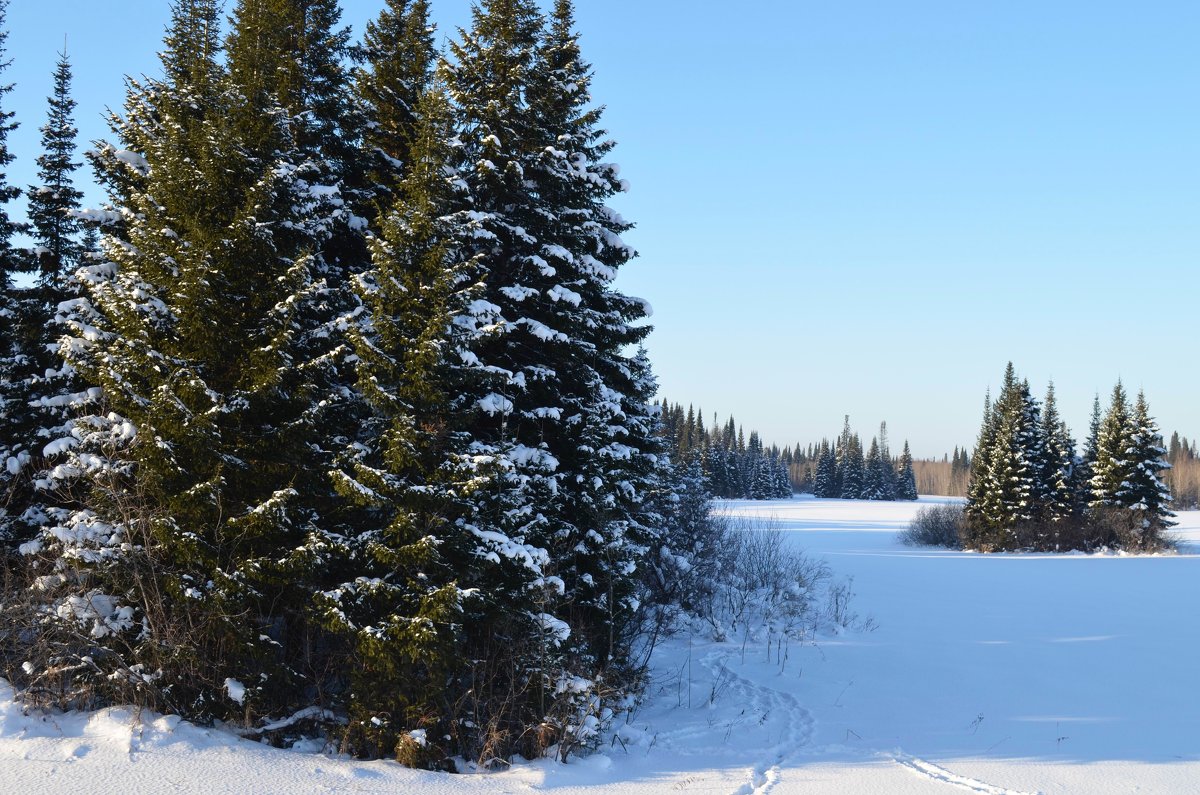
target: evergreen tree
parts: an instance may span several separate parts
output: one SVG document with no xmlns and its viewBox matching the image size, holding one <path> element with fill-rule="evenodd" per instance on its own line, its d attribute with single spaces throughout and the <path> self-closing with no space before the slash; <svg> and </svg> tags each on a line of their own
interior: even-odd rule
<svg viewBox="0 0 1200 795">
<path fill-rule="evenodd" d="M 1128 479 L 1122 482 L 1115 496 L 1119 504 L 1133 511 L 1139 520 L 1143 547 L 1156 548 L 1161 544 L 1161 531 L 1175 525 L 1169 506 L 1172 498 L 1170 490 L 1158 475 L 1171 467 L 1164 458 L 1165 450 L 1155 422 L 1149 413 L 1148 405 L 1143 392 L 1139 391 L 1130 419 L 1129 447 L 1124 458 L 1129 462 Z"/>
<path fill-rule="evenodd" d="M 1092 411 L 1089 424 L 1089 432 L 1084 444 L 1084 449 L 1080 463 L 1078 479 L 1084 486 L 1077 495 L 1077 501 L 1081 506 L 1085 506 L 1091 501 L 1090 486 L 1099 449 L 1099 435 L 1103 417 L 1101 402 L 1097 393 L 1093 401 Z"/>
<path fill-rule="evenodd" d="M 896 498 L 902 500 L 918 500 L 918 495 L 916 481 L 913 465 L 913 459 L 910 452 L 908 441 L 906 439 L 900 461 L 900 468 Z"/>
<path fill-rule="evenodd" d="M 93 662 L 62 690 L 68 698 L 80 688 L 114 700 L 132 699 L 198 719 L 214 717 L 252 721 L 294 708 L 305 687 L 317 687 L 301 666 L 311 632 L 307 611 L 325 543 L 310 501 L 326 487 L 323 407 L 336 399 L 327 386 L 326 328 L 313 321 L 320 298 L 314 253 L 326 239 L 328 207 L 294 166 L 299 158 L 287 125 L 277 124 L 278 106 L 247 108 L 243 87 L 229 80 L 218 58 L 219 4 L 214 0 L 176 2 L 162 58 L 165 79 L 131 82 L 125 117 L 114 126 L 122 147 L 100 146 L 94 160 L 120 222 L 106 227 L 99 261 L 80 270 L 86 296 L 74 303 L 62 352 L 86 385 L 67 436 L 52 445 L 62 460 L 42 477 L 48 487 L 84 479 L 82 504 L 58 513 L 42 537 L 40 552 L 57 573 L 57 586 L 39 594 L 51 602 L 44 631 L 60 639 L 58 657 L 31 663 L 33 677 L 46 677 L 86 655 Z"/>
<path fill-rule="evenodd" d="M 71 386 L 69 375 L 54 356 L 56 328 L 53 322 L 56 306 L 68 297 L 67 285 L 80 260 L 77 222 L 71 213 L 78 210 L 79 193 L 72 184 L 72 174 L 80 165 L 72 161 L 76 132 L 72 122 L 71 72 L 64 53 L 59 59 L 54 76 L 54 91 L 49 100 L 49 119 L 42 129 L 42 153 L 37 159 L 39 184 L 28 190 L 30 227 L 11 223 L 5 210 L 0 210 L 0 326 L 5 343 L 0 350 L 0 463 L 0 538 L 16 545 L 29 540 L 48 515 L 44 495 L 37 491 L 31 475 L 40 468 L 44 444 L 62 423 L 62 401 L 55 398 Z M 12 233 L 29 230 L 37 242 L 32 263 L 21 260 L 12 246 Z M 0 166 L 12 162 L 6 136 L 15 126 L 9 115 L 0 115 Z M 33 288 L 18 288 L 7 275 L 36 265 L 39 280 Z M 0 177 L 0 207 L 19 194 Z M 0 4 L 0 31 L 6 7 Z M 0 33 L 0 58 L 5 34 Z M 10 87 L 0 89 L 1 98 Z"/>
<path fill-rule="evenodd" d="M 862 498 L 870 500 L 879 500 L 884 499 L 883 490 L 883 471 L 884 465 L 877 436 L 873 437 L 872 442 L 865 460 L 865 465 L 863 477 L 863 482 L 860 494 Z"/>
<path fill-rule="evenodd" d="M 887 424 L 885 420 L 880 425 L 879 445 L 880 449 L 879 481 L 880 499 L 887 500 L 897 500 L 897 474 L 893 464 L 893 460 L 890 450 L 887 432 Z"/>
<path fill-rule="evenodd" d="M 1041 435 L 1045 442 L 1041 466 L 1041 491 L 1043 501 L 1038 512 L 1043 522 L 1048 523 L 1046 545 L 1058 548 L 1062 531 L 1061 524 L 1077 517 L 1077 463 L 1074 443 L 1065 424 L 1059 416 L 1053 383 L 1050 382 L 1043 406 Z"/>
<path fill-rule="evenodd" d="M 371 410 L 360 435 L 349 447 L 344 468 L 334 474 L 341 493 L 366 513 L 357 524 L 364 529 L 338 546 L 345 580 L 322 594 L 322 607 L 332 630 L 350 636 L 354 650 L 346 747 L 367 755 L 390 752 L 410 731 L 425 730 L 434 738 L 455 737 L 466 717 L 453 709 L 469 688 L 470 674 L 460 632 L 463 624 L 487 616 L 487 598 L 475 588 L 471 575 L 498 554 L 495 546 L 464 531 L 462 493 L 471 489 L 470 441 L 456 420 L 463 406 L 456 400 L 476 374 L 460 365 L 468 331 L 452 321 L 471 301 L 475 283 L 470 265 L 460 259 L 472 232 L 468 203 L 448 165 L 451 159 L 450 110 L 444 94 L 435 87 L 419 101 L 420 121 L 412 134 L 405 179 L 396 187 L 396 204 L 383 221 L 381 235 L 372 241 L 373 267 L 357 281 L 358 296 L 367 310 L 351 330 L 358 386 Z M 434 740 L 404 758 L 409 763 L 433 765 L 450 755 L 454 744 Z"/>
<path fill-rule="evenodd" d="M 368 189 L 372 194 L 366 209 L 374 215 L 386 214 L 398 198 L 399 186 L 412 159 L 411 152 L 420 122 L 418 103 L 431 82 L 435 65 L 434 30 L 429 18 L 429 6 L 427 0 L 386 0 L 383 10 L 375 19 L 367 23 L 361 48 L 365 66 L 356 71 L 356 91 L 363 108 L 363 147 L 369 159 L 366 164 Z"/>
<path fill-rule="evenodd" d="M 835 491 L 836 487 L 836 476 L 837 460 L 832 447 L 823 441 L 814 481 L 813 493 L 815 497 L 826 498 L 839 496 L 839 492 Z"/>
<path fill-rule="evenodd" d="M 865 471 L 863 452 L 861 442 L 857 434 L 850 434 L 845 444 L 839 463 L 838 469 L 841 476 L 840 495 L 841 499 L 859 499 L 864 497 L 863 490 Z"/>
<path fill-rule="evenodd" d="M 60 55 L 55 69 L 53 93 L 49 99 L 49 118 L 41 130 L 42 154 L 37 158 L 39 183 L 29 188 L 29 217 L 38 246 L 35 250 L 40 281 L 43 286 L 55 288 L 58 297 L 65 297 L 67 282 L 82 260 L 81 225 L 77 217 L 83 193 L 74 186 L 73 175 L 81 164 L 74 160 L 78 131 L 73 122 L 73 113 L 76 103 L 71 95 L 72 71 L 65 50 Z"/>
<path fill-rule="evenodd" d="M 589 739 L 570 727 L 587 725 L 579 711 L 598 710 L 602 680 L 616 688 L 629 673 L 629 634 L 633 629 L 636 562 L 657 531 L 641 505 L 655 477 L 653 427 L 646 402 L 654 387 L 643 357 L 627 358 L 622 351 L 637 345 L 649 329 L 635 324 L 647 314 L 644 302 L 621 295 L 610 285 L 618 270 L 634 253 L 618 236 L 629 227 L 605 202 L 623 188 L 615 167 L 602 161 L 613 145 L 598 128 L 599 110 L 589 108 L 590 69 L 579 57 L 570 2 L 556 3 L 547 29 L 535 4 L 526 0 L 494 0 L 475 7 L 471 29 L 455 46 L 450 82 L 462 132 L 459 159 L 480 225 L 474 255 L 480 268 L 483 294 L 463 320 L 483 331 L 469 348 L 473 363 L 508 376 L 495 390 L 476 394 L 479 412 L 469 425 L 478 455 L 494 462 L 493 487 L 479 493 L 471 521 L 481 531 L 547 549 L 546 563 L 505 585 L 507 615 L 499 630 L 531 641 L 526 651 L 504 642 L 514 670 L 536 672 L 525 703 L 509 703 L 508 710 L 531 710 L 519 723 L 546 720 L 563 754 Z M 563 586 L 553 598 L 530 602 L 547 575 Z M 512 626 L 521 614 L 533 617 L 533 625 Z M 560 625 L 570 629 L 569 638 L 554 629 Z"/>
<path fill-rule="evenodd" d="M 1095 509 L 1104 506 L 1122 506 L 1120 498 L 1124 483 L 1132 477 L 1134 464 L 1129 457 L 1129 452 L 1134 446 L 1133 438 L 1134 426 L 1123 384 L 1119 380 L 1112 391 L 1109 407 L 1097 429 L 1095 450 L 1091 465 L 1090 494 L 1089 507 Z"/>
<path fill-rule="evenodd" d="M 1011 361 L 1007 367 L 1001 392 L 985 419 L 975 457 L 967 510 L 970 523 L 971 540 L 986 549 L 1010 549 L 1020 547 L 1030 542 L 1023 534 L 1035 516 L 1035 510 L 1041 499 L 1040 466 L 1043 459 L 1043 445 L 1040 432 L 1040 410 L 1031 395 L 1027 382 L 1019 382 Z"/>
</svg>

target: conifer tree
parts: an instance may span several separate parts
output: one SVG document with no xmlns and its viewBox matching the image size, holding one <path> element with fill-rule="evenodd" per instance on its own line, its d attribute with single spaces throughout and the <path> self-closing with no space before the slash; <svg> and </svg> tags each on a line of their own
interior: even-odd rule
<svg viewBox="0 0 1200 795">
<path fill-rule="evenodd" d="M 900 461 L 900 468 L 897 491 L 897 499 L 904 500 L 918 500 L 918 495 L 916 481 L 913 465 L 913 459 L 906 439 Z"/>
<path fill-rule="evenodd" d="M 78 291 L 73 275 L 83 259 L 78 215 L 81 193 L 74 187 L 72 174 L 81 165 L 73 160 L 77 131 L 72 121 L 71 70 L 64 51 L 56 66 L 47 122 L 41 129 L 42 154 L 37 158 L 39 183 L 28 189 L 30 230 L 36 242 L 33 260 L 38 277 L 35 287 L 19 290 L 13 340 L 22 350 L 9 364 L 5 388 L 8 406 L 2 413 L 3 440 L 0 444 L 0 459 L 13 459 L 5 469 L 10 478 L 6 509 L 11 518 L 8 533 L 17 542 L 28 540 L 49 517 L 45 494 L 35 489 L 32 474 L 42 467 L 43 447 L 49 439 L 62 434 L 65 413 L 63 406 L 75 385 L 70 371 L 54 352 L 59 331 L 54 319 L 59 304 Z"/>
<path fill-rule="evenodd" d="M 7 95 L 13 90 L 13 84 L 0 84 L 0 546 L 24 540 L 33 517 L 24 516 L 31 503 L 27 472 L 33 451 L 30 436 L 32 428 L 26 405 L 28 390 L 25 384 L 32 364 L 39 355 L 37 347 L 42 331 L 37 327 L 36 300 L 17 287 L 13 276 L 28 270 L 29 262 L 14 245 L 14 236 L 27 230 L 24 225 L 12 219 L 8 205 L 21 195 L 21 190 L 9 183 L 6 171 L 15 158 L 10 149 L 9 136 L 17 127 L 13 111 L 3 109 Z M 8 0 L 0 0 L 0 74 L 11 63 L 4 58 L 8 33 L 6 21 Z"/>
<path fill-rule="evenodd" d="M 471 300 L 474 283 L 469 264 L 460 260 L 472 230 L 467 203 L 448 164 L 451 158 L 450 110 L 442 89 L 435 86 L 412 108 L 418 122 L 407 145 L 405 178 L 396 186 L 395 203 L 371 244 L 373 267 L 358 280 L 359 298 L 367 309 L 351 332 L 359 388 L 371 410 L 335 477 L 340 492 L 365 513 L 357 524 L 365 529 L 337 544 L 344 581 L 322 593 L 322 609 L 332 630 L 351 636 L 354 650 L 346 746 L 369 756 L 391 751 L 410 731 L 422 730 L 435 739 L 404 757 L 409 764 L 437 765 L 462 743 L 460 723 L 470 717 L 449 707 L 463 700 L 471 682 L 461 633 L 464 623 L 490 621 L 487 595 L 479 593 L 471 575 L 498 554 L 494 546 L 465 532 L 462 493 L 471 490 L 470 441 L 456 420 L 464 378 L 471 378 L 458 356 L 467 347 L 466 330 L 453 322 Z"/>
<path fill-rule="evenodd" d="M 419 124 L 418 103 L 431 82 L 435 65 L 434 30 L 429 18 L 429 6 L 427 0 L 386 0 L 384 8 L 376 18 L 367 23 L 361 47 L 364 66 L 356 71 L 356 91 L 363 108 L 363 148 L 367 155 L 367 189 L 370 194 L 366 209 L 376 215 L 388 212 L 398 197 L 398 189 L 409 163 Z"/>
<path fill-rule="evenodd" d="M 1088 437 L 1085 441 L 1077 479 L 1081 486 L 1076 493 L 1078 508 L 1081 512 L 1091 501 L 1090 485 L 1099 449 L 1099 436 L 1103 415 L 1100 398 L 1097 393 L 1094 397 L 1090 420 Z"/>
<path fill-rule="evenodd" d="M 49 101 L 49 117 L 42 129 L 42 154 L 37 158 L 39 183 L 29 188 L 29 217 L 38 246 L 36 250 L 39 279 L 42 285 L 55 288 L 59 296 L 65 295 L 65 285 L 82 259 L 81 225 L 77 216 L 83 194 L 74 186 L 73 175 L 81 164 L 74 160 L 78 132 L 73 122 L 73 113 L 76 103 L 71 95 L 72 71 L 65 49 L 59 57 L 54 74 L 54 89 Z"/>
<path fill-rule="evenodd" d="M 843 499 L 858 499 L 863 498 L 863 484 L 865 472 L 865 466 L 861 442 L 857 434 L 849 434 L 840 457 L 838 469 L 841 479 L 839 496 Z"/>
<path fill-rule="evenodd" d="M 878 477 L 880 486 L 880 499 L 887 500 L 897 500 L 897 476 L 889 446 L 886 421 L 882 421 L 880 425 L 879 445 L 880 449 L 880 468 Z"/>
<path fill-rule="evenodd" d="M 1089 507 L 1095 509 L 1104 506 L 1118 506 L 1122 504 L 1119 496 L 1123 488 L 1122 484 L 1130 479 L 1134 464 L 1129 457 L 1129 452 L 1133 447 L 1134 427 L 1126 394 L 1122 383 L 1118 381 L 1113 390 L 1108 409 L 1100 423 L 1097 432 L 1094 458 L 1091 465 L 1090 494 Z"/>
<path fill-rule="evenodd" d="M 835 497 L 839 495 L 835 491 L 837 462 L 833 449 L 827 442 L 823 441 L 814 480 L 814 496 L 824 498 Z"/>
<path fill-rule="evenodd" d="M 1149 413 L 1148 405 L 1143 392 L 1139 391 L 1130 419 L 1130 445 L 1126 454 L 1129 476 L 1118 489 L 1116 497 L 1120 504 L 1134 512 L 1139 521 L 1143 547 L 1156 548 L 1161 544 L 1161 532 L 1175 524 L 1169 506 L 1172 498 L 1170 490 L 1160 477 L 1160 473 L 1170 468 L 1170 464 L 1164 459 L 1165 450 L 1155 422 Z"/>
<path fill-rule="evenodd" d="M 490 476 L 495 484 L 473 510 L 478 529 L 546 549 L 550 569 L 537 568 L 506 586 L 510 607 L 524 604 L 537 623 L 518 634 L 535 640 L 526 669 L 541 672 L 529 695 L 537 701 L 539 720 L 551 710 L 562 753 L 589 739 L 569 727 L 581 725 L 578 710 L 596 710 L 600 680 L 617 683 L 628 665 L 628 634 L 633 627 L 636 561 L 656 530 L 641 519 L 641 503 L 654 474 L 653 425 L 647 402 L 654 389 L 643 357 L 627 358 L 622 351 L 638 344 L 648 329 L 634 324 L 648 313 L 644 302 L 624 296 L 610 286 L 617 271 L 634 253 L 618 236 L 629 226 L 604 203 L 623 188 L 615 167 L 602 161 L 613 145 L 596 126 L 600 111 L 589 108 L 589 69 L 579 58 L 570 3 L 556 3 L 547 29 L 535 4 L 526 0 L 494 0 L 475 7 L 471 29 L 455 46 L 450 83 L 462 133 L 459 160 L 480 224 L 475 251 L 485 291 L 464 320 L 482 331 L 470 348 L 473 363 L 508 376 L 506 382 L 476 395 L 477 414 L 470 427 L 479 454 L 495 462 Z M 536 605 L 529 602 L 546 574 L 563 588 Z M 585 683 L 578 688 L 561 690 L 562 681 Z M 570 630 L 569 639 L 553 630 L 560 625 Z"/>
<path fill-rule="evenodd" d="M 860 494 L 862 498 L 870 500 L 879 500 L 884 499 L 883 492 L 883 461 L 877 436 L 873 437 L 871 445 L 866 456 L 862 488 Z"/>
<path fill-rule="evenodd" d="M 1043 502 L 1038 511 L 1040 518 L 1051 527 L 1047 532 L 1054 536 L 1060 536 L 1063 530 L 1061 525 L 1077 517 L 1077 464 L 1074 442 L 1058 412 L 1054 386 L 1051 381 L 1043 404 L 1041 433 L 1044 443 L 1041 474 Z M 1057 548 L 1059 544 L 1059 537 L 1048 537 L 1044 543 Z"/>
<path fill-rule="evenodd" d="M 46 633 L 64 639 L 60 659 L 39 660 L 31 676 L 45 677 L 85 654 L 94 662 L 75 684 L 114 699 L 132 699 L 192 717 L 255 720 L 293 708 L 304 692 L 303 645 L 311 636 L 306 610 L 323 543 L 309 499 L 326 479 L 320 446 L 328 362 L 319 356 L 327 330 L 312 322 L 319 297 L 314 254 L 327 235 L 325 205 L 293 167 L 298 158 L 288 125 L 278 123 L 278 106 L 247 108 L 242 87 L 230 81 L 219 59 L 219 4 L 214 0 L 175 2 L 163 56 L 164 80 L 131 82 L 125 117 L 114 126 L 122 146 L 100 146 L 94 160 L 120 222 L 106 226 L 99 260 L 80 270 L 86 296 L 74 303 L 62 352 L 89 387 L 65 438 L 54 444 L 61 461 L 43 476 L 48 487 L 82 477 L 87 486 L 77 511 L 60 514 L 41 538 L 41 553 L 57 573 L 59 585 L 42 596 L 53 601 Z"/>
<path fill-rule="evenodd" d="M 1040 410 L 1030 393 L 1028 383 L 1019 381 L 1011 361 L 1007 366 L 1001 391 L 985 418 L 976 450 L 968 499 L 969 534 L 972 542 L 986 549 L 1013 549 L 1028 543 L 1023 533 L 1034 516 L 1035 506 L 1040 504 L 1040 468 L 1043 456 L 1043 446 L 1040 433 Z"/>
</svg>

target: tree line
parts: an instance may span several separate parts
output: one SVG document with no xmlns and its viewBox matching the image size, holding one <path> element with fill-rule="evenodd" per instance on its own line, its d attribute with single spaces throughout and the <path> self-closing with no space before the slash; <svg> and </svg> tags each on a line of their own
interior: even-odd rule
<svg viewBox="0 0 1200 795">
<path fill-rule="evenodd" d="M 798 445 L 792 460 L 792 472 L 800 490 L 824 498 L 883 500 L 916 500 L 918 496 L 916 470 L 907 439 L 899 457 L 892 457 L 886 422 L 881 423 L 879 434 L 873 437 L 869 447 L 865 449 L 859 434 L 851 429 L 849 416 L 845 416 L 843 431 L 832 443 L 827 439 L 803 449 Z"/>
<path fill-rule="evenodd" d="M 1025 549 L 1056 551 L 1107 547 L 1140 550 L 1160 549 L 1166 542 L 1163 532 L 1172 526 L 1171 493 L 1160 475 L 1171 466 L 1143 392 L 1131 402 L 1120 380 L 1114 387 L 1106 411 L 1095 397 L 1089 431 L 1081 455 L 1064 421 L 1060 418 L 1052 382 L 1042 402 L 1033 397 L 1027 380 L 1019 379 L 1011 362 L 995 401 L 988 396 L 971 470 L 962 539 L 964 545 L 986 551 Z"/>
<path fill-rule="evenodd" d="M 568 753 L 591 742 L 640 693 L 665 558 L 677 563 L 703 550 L 679 545 L 673 529 L 703 521 L 704 495 L 663 450 L 653 374 L 642 350 L 649 305 L 614 288 L 614 276 L 636 254 L 620 237 L 631 225 L 607 204 L 624 187 L 590 93 L 591 69 L 581 55 L 571 0 L 542 13 L 532 0 L 481 0 L 442 58 L 424 0 L 388 0 L 357 43 L 341 24 L 337 0 L 238 0 L 225 21 L 220 0 L 172 1 L 158 77 L 128 78 L 123 110 L 110 113 L 111 139 L 86 156 L 107 200 L 99 209 L 80 207 L 68 59 L 60 58 L 26 227 L 11 214 L 20 190 L 0 176 L 0 494 L 4 584 L 1 671 L 30 701 L 76 707 L 132 702 L 200 721 L 222 720 L 277 742 L 307 731 L 325 731 L 346 752 L 441 768 L 454 756 L 489 764 L 516 754 Z M 0 115 L 0 166 L 13 162 L 6 139 L 17 121 Z M 31 251 L 14 244 L 22 232 L 38 241 Z"/>
<path fill-rule="evenodd" d="M 673 451 L 675 460 L 684 464 L 695 462 L 704 476 L 705 489 L 714 497 L 725 499 L 774 499 L 791 498 L 794 488 L 789 477 L 789 466 L 792 456 L 791 449 L 780 450 L 776 445 L 765 446 L 756 430 L 748 435 L 732 416 L 722 425 L 714 416 L 711 429 L 705 427 L 702 410 L 697 411 L 691 406 L 685 411 L 680 403 L 672 404 L 664 399 L 661 405 L 664 438 L 668 449 Z"/>
</svg>

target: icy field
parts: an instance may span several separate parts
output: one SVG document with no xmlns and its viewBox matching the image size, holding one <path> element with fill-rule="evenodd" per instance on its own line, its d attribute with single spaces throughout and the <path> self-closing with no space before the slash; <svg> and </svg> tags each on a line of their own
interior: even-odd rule
<svg viewBox="0 0 1200 795">
<path fill-rule="evenodd" d="M 1200 792 L 1200 692 L 1195 671 L 1200 655 L 1200 512 L 1180 515 L 1184 555 L 1143 557 L 1012 555 L 987 556 L 901 547 L 894 538 L 917 508 L 910 504 L 799 499 L 788 502 L 733 502 L 729 512 L 772 520 L 807 552 L 826 558 L 837 574 L 854 577 L 855 609 L 874 618 L 878 629 L 791 649 L 783 669 L 761 644 L 748 646 L 743 663 L 740 645 L 674 639 L 657 656 L 652 697 L 604 753 L 563 766 L 539 761 L 498 775 L 454 776 L 408 771 L 388 762 L 359 763 L 311 753 L 275 750 L 165 718 L 112 710 L 92 715 L 25 716 L 13 706 L 7 689 L 0 690 L 0 791 L 18 793 L 314 793 L 318 792 L 631 794 L 683 792 L 753 795 L 757 793 L 1049 793 Z"/>
</svg>

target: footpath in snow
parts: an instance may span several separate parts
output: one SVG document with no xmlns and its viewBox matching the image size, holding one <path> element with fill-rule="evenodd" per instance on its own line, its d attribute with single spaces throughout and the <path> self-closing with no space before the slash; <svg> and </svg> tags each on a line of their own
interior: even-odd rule
<svg viewBox="0 0 1200 795">
<path fill-rule="evenodd" d="M 600 754 L 564 765 L 541 761 L 496 774 L 455 776 L 407 770 L 391 762 L 355 762 L 302 749 L 281 751 L 167 718 L 110 710 L 90 715 L 26 716 L 0 686 L 0 791 L 19 793 L 320 793 L 329 792 L 630 794 L 684 792 L 754 795 L 758 793 L 1039 793 L 1200 792 L 1200 690 L 1193 683 L 1200 652 L 1200 513 L 1181 513 L 1182 554 L 1157 556 L 983 555 L 899 546 L 896 536 L 918 508 L 912 504 L 800 499 L 787 502 L 734 502 L 724 510 L 787 530 L 789 542 L 828 562 L 838 577 L 853 577 L 854 609 L 873 618 L 877 629 L 768 651 L 765 644 L 714 643 L 704 638 L 673 638 L 659 649 L 647 702 Z"/>
</svg>

